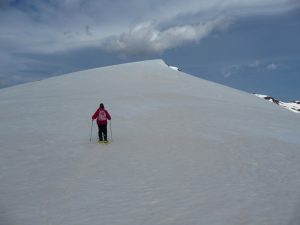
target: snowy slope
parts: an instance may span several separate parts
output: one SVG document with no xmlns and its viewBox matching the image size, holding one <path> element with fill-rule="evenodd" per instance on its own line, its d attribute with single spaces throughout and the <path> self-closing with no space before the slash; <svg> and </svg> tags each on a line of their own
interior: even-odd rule
<svg viewBox="0 0 300 225">
<path fill-rule="evenodd" d="M 0 224 L 11 225 L 187 225 L 300 225 L 300 123 L 299 116 L 249 94 L 206 81 L 169 68 L 162 60 L 154 60 L 88 70 L 0 90 L 0 185 Z M 113 142 L 108 145 L 96 144 L 96 128 L 93 129 L 93 141 L 89 142 L 92 114 L 102 101 L 112 116 Z"/>
<path fill-rule="evenodd" d="M 273 98 L 273 97 L 266 95 L 259 94 L 255 94 L 257 97 L 265 99 L 280 106 L 289 110 L 296 113 L 300 113 L 300 101 L 290 102 L 283 102 Z"/>
</svg>

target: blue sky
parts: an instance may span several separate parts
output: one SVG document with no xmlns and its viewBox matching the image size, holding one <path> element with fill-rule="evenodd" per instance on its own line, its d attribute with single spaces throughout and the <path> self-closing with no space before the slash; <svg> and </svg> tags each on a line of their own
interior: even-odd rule
<svg viewBox="0 0 300 225">
<path fill-rule="evenodd" d="M 249 92 L 268 94 L 285 101 L 300 100 L 299 82 L 300 74 L 300 2 L 296 0 L 222 0 L 187 0 L 183 1 L 175 0 L 162 1 L 154 0 L 113 0 L 0 0 L 0 88 L 70 72 L 109 65 L 155 58 L 162 58 L 169 64 L 180 67 L 184 72 Z"/>
</svg>

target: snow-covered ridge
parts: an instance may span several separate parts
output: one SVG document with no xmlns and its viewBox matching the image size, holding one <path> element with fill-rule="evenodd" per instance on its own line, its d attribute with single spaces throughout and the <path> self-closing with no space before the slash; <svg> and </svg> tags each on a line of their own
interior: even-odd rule
<svg viewBox="0 0 300 225">
<path fill-rule="evenodd" d="M 176 71 L 180 71 L 178 67 L 173 66 L 169 66 L 169 68 L 175 70 Z"/>
<path fill-rule="evenodd" d="M 300 101 L 290 102 L 284 102 L 276 99 L 270 96 L 266 95 L 258 94 L 253 94 L 260 98 L 265 99 L 280 106 L 285 108 L 291 111 L 296 113 L 300 113 Z"/>
<path fill-rule="evenodd" d="M 177 71 L 181 71 L 178 67 L 170 65 L 166 63 L 167 66 L 171 69 Z"/>
<path fill-rule="evenodd" d="M 300 225 L 300 151 L 300 121 L 298 116 L 272 104 L 268 104 L 252 95 L 189 75 L 169 68 L 161 59 L 105 67 L 82 71 L 0 90 L 0 224 L 7 225 L 276 225 Z M 97 144 L 97 126 L 91 121 L 91 117 L 102 101 L 112 117 L 108 132 L 111 143 L 107 145 Z"/>
</svg>

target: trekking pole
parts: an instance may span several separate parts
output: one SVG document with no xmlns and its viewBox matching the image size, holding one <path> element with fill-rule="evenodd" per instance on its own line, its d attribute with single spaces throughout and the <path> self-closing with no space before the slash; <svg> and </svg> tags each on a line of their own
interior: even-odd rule
<svg viewBox="0 0 300 225">
<path fill-rule="evenodd" d="M 113 139 L 112 134 L 111 121 L 110 119 L 110 126 L 111 138 L 111 142 Z"/>
<path fill-rule="evenodd" d="M 92 119 L 91 131 L 90 138 L 90 143 L 92 139 L 92 135 L 93 125 L 93 121 Z"/>
</svg>

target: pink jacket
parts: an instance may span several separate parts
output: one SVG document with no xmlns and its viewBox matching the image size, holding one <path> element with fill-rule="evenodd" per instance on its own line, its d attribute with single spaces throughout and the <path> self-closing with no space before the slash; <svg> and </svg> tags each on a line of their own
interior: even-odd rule
<svg viewBox="0 0 300 225">
<path fill-rule="evenodd" d="M 92 118 L 93 120 L 97 118 L 97 123 L 100 125 L 107 125 L 107 120 L 111 120 L 111 116 L 110 115 L 107 111 L 108 110 L 98 108 L 96 112 L 93 114 Z M 104 116 L 99 116 L 101 111 L 102 115 L 104 114 Z"/>
</svg>

